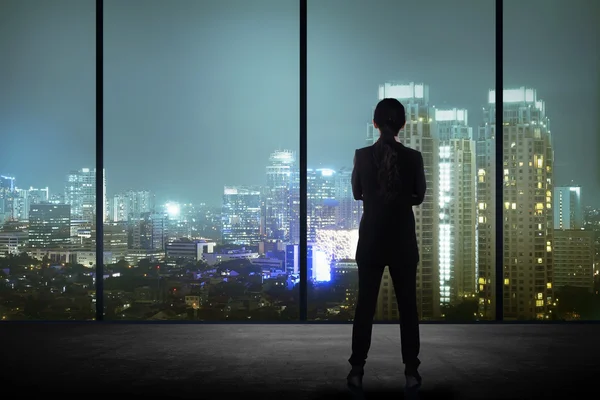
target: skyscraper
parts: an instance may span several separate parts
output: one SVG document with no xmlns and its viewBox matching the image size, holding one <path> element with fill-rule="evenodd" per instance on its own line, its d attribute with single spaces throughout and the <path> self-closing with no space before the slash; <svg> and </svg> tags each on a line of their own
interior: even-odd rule
<svg viewBox="0 0 600 400">
<path fill-rule="evenodd" d="M 565 286 L 585 288 L 591 293 L 594 287 L 594 267 L 595 257 L 594 244 L 595 234 L 592 230 L 570 229 L 557 229 L 554 233 L 554 266 L 553 270 L 554 274 L 553 279 L 555 289 L 559 290 Z"/>
<path fill-rule="evenodd" d="M 267 187 L 265 203 L 266 211 L 265 219 L 266 229 L 266 235 L 268 239 L 273 239 L 287 241 L 291 240 L 290 229 L 290 220 L 292 216 L 292 212 L 293 200 L 292 201 L 293 172 L 296 167 L 296 157 L 294 152 L 287 150 L 280 150 L 272 153 L 269 158 L 269 163 L 266 169 L 267 177 Z"/>
<path fill-rule="evenodd" d="M 406 112 L 406 127 L 400 131 L 399 140 L 406 146 L 420 151 L 423 157 L 427 187 L 431 189 L 427 191 L 423 204 L 415 208 L 415 216 L 417 240 L 420 251 L 420 263 L 417 275 L 417 300 L 420 318 L 424 320 L 434 319 L 440 317 L 440 290 L 438 264 L 438 247 L 439 205 L 435 193 L 438 186 L 438 171 L 437 167 L 439 146 L 438 139 L 432 134 L 431 119 L 429 105 L 429 87 L 424 84 L 410 84 L 386 83 L 379 86 L 378 101 L 387 98 L 396 98 L 404 105 Z M 371 122 L 367 128 L 367 144 L 371 145 L 378 140 L 379 135 Z M 385 302 L 391 310 L 395 301 L 395 297 L 390 295 L 379 297 L 378 307 L 383 307 Z M 386 268 L 383 279 L 389 279 L 389 273 Z"/>
<path fill-rule="evenodd" d="M 76 171 L 71 171 L 67 176 L 67 181 L 65 187 L 65 203 L 71 205 L 71 215 L 73 219 L 82 219 L 91 223 L 95 223 L 96 207 L 96 169 L 83 168 Z M 106 177 L 103 173 L 104 180 L 103 185 L 103 221 L 106 221 L 107 214 L 106 209 Z"/>
<path fill-rule="evenodd" d="M 31 207 L 29 218 L 29 247 L 34 248 L 50 248 L 54 249 L 63 248 L 68 248 L 70 244 L 70 206 L 62 204 L 61 205 L 51 204 L 36 204 Z"/>
<path fill-rule="evenodd" d="M 331 169 L 309 169 L 307 172 L 307 219 L 308 237 L 307 239 L 309 243 L 316 241 L 316 231 L 319 229 L 333 229 L 336 225 L 336 214 L 338 203 L 336 196 L 336 172 Z"/>
<path fill-rule="evenodd" d="M 334 181 L 335 183 L 335 197 L 338 203 L 336 210 L 336 227 L 340 229 L 358 229 L 362 215 L 362 207 L 361 202 L 354 200 L 352 192 L 351 179 L 352 169 L 342 168 L 337 173 Z"/>
<path fill-rule="evenodd" d="M 581 229 L 583 226 L 583 215 L 581 201 L 581 188 L 577 186 L 572 186 L 568 187 L 554 187 L 554 229 Z"/>
<path fill-rule="evenodd" d="M 257 187 L 233 186 L 226 186 L 224 190 L 222 208 L 222 237 L 223 243 L 229 244 L 248 245 L 258 245 L 260 238 L 261 198 L 261 190 Z"/>
<path fill-rule="evenodd" d="M 455 304 L 465 297 L 473 297 L 476 293 L 477 270 L 476 243 L 476 183 L 475 146 L 472 129 L 468 124 L 468 110 L 454 109 L 444 110 L 432 109 L 434 134 L 439 141 L 438 163 L 439 183 L 438 188 L 432 188 L 439 202 L 439 258 L 440 300 L 441 304 Z"/>
<path fill-rule="evenodd" d="M 552 198 L 554 186 L 553 175 L 554 158 L 551 135 L 543 101 L 537 100 L 535 90 L 523 87 L 516 89 L 504 89 L 503 122 L 503 205 L 503 233 L 504 252 L 503 276 L 504 294 L 503 303 L 505 319 L 548 319 L 553 299 L 553 223 Z M 480 313 L 483 318 L 495 318 L 495 217 L 495 122 L 496 114 L 494 90 L 489 90 L 489 107 L 484 110 L 485 122 L 480 128 L 477 142 L 478 206 L 478 227 L 479 289 Z"/>
<path fill-rule="evenodd" d="M 15 196 L 15 178 L 7 176 L 0 176 L 0 225 L 7 221 L 11 220 L 13 215 L 13 200 Z"/>
<path fill-rule="evenodd" d="M 116 194 L 110 199 L 108 208 L 109 214 L 108 219 L 113 222 L 139 220 L 141 215 L 147 213 L 154 211 L 154 196 L 148 191 L 137 191 L 129 190 L 125 192 Z"/>
</svg>

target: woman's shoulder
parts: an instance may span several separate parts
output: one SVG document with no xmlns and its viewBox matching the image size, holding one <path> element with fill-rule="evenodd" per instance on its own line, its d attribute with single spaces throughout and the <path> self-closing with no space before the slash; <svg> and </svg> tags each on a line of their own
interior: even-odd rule
<svg viewBox="0 0 600 400">
<path fill-rule="evenodd" d="M 355 150 L 355 155 L 358 157 L 363 156 L 367 154 L 371 154 L 374 145 L 370 145 L 365 147 L 359 148 Z"/>
</svg>

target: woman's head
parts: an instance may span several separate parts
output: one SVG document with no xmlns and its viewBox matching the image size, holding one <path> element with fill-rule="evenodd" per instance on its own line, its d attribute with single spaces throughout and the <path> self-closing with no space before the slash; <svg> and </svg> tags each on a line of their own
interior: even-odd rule
<svg viewBox="0 0 600 400">
<path fill-rule="evenodd" d="M 380 130 L 382 136 L 397 136 L 399 132 L 405 125 L 406 121 L 405 108 L 397 99 L 391 98 L 385 98 L 378 103 L 375 109 L 373 122 L 375 128 Z"/>
</svg>

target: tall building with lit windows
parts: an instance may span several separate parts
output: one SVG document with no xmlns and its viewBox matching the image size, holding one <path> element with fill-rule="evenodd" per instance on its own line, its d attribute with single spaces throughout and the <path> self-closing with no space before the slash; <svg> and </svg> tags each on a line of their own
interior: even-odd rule
<svg viewBox="0 0 600 400">
<path fill-rule="evenodd" d="M 0 176 L 0 225 L 7 221 L 11 220 L 13 213 L 13 200 L 15 197 L 15 192 L 16 188 L 15 183 L 15 178 L 7 176 Z"/>
<path fill-rule="evenodd" d="M 583 226 L 583 213 L 581 201 L 581 188 L 578 186 L 572 186 L 568 187 L 554 187 L 554 229 L 581 229 Z"/>
<path fill-rule="evenodd" d="M 260 240 L 261 202 L 261 188 L 257 187 L 233 186 L 226 186 L 224 190 L 222 208 L 222 239 L 224 244 L 248 245 L 253 246 L 258 244 Z"/>
<path fill-rule="evenodd" d="M 36 204 L 31 207 L 29 218 L 29 227 L 28 236 L 30 248 L 37 248 L 66 249 L 70 248 L 70 206 L 63 204 L 58 205 L 54 204 Z"/>
<path fill-rule="evenodd" d="M 131 221 L 135 221 L 140 220 L 142 214 L 149 213 L 155 209 L 154 200 L 154 195 L 147 191 L 136 191 L 130 190 L 125 192 L 116 194 L 110 198 L 108 207 L 109 215 L 108 219 L 112 222 Z"/>
<path fill-rule="evenodd" d="M 504 262 L 503 267 L 504 319 L 548 319 L 553 301 L 553 234 L 554 222 L 553 201 L 553 165 L 554 159 L 551 135 L 544 102 L 537 99 L 535 90 L 523 87 L 516 89 L 504 89 L 503 122 L 503 205 L 503 226 Z M 489 108 L 484 109 L 485 123 L 479 130 L 477 146 L 478 249 L 479 267 L 478 281 L 481 318 L 495 318 L 495 199 L 495 90 L 489 90 Z"/>
<path fill-rule="evenodd" d="M 595 234 L 592 230 L 572 229 L 556 229 L 554 233 L 554 287 L 558 290 L 565 286 L 585 288 L 591 293 L 594 288 L 594 267 L 595 257 L 594 246 Z"/>
<path fill-rule="evenodd" d="M 91 223 L 95 222 L 96 208 L 96 169 L 82 168 L 82 169 L 70 172 L 67 176 L 65 187 L 65 203 L 71 205 L 71 217 L 74 219 L 82 219 Z M 103 221 L 107 221 L 106 181 L 106 177 L 103 173 L 103 210 Z"/>
<path fill-rule="evenodd" d="M 336 187 L 337 175 L 335 171 L 331 169 L 309 169 L 307 172 L 307 215 L 308 242 L 315 242 L 317 237 L 316 232 L 320 229 L 332 229 L 336 227 L 336 216 L 339 203 L 336 197 Z"/>
<path fill-rule="evenodd" d="M 340 229 L 358 229 L 362 215 L 362 206 L 361 202 L 355 200 L 352 193 L 351 180 L 352 169 L 347 168 L 343 168 L 337 171 L 335 182 L 335 197 L 338 203 L 336 211 L 336 227 Z"/>
<path fill-rule="evenodd" d="M 13 221 L 25 221 L 29 219 L 29 212 L 32 205 L 39 204 L 43 202 L 47 202 L 49 199 L 47 187 L 43 189 L 36 189 L 32 187 L 29 189 L 23 189 L 15 187 L 11 194 L 9 209 L 12 215 L 4 216 Z"/>
<path fill-rule="evenodd" d="M 438 140 L 433 133 L 432 126 L 433 117 L 429 105 L 429 87 L 424 84 L 416 84 L 386 83 L 379 86 L 378 101 L 387 98 L 396 98 L 404 105 L 406 113 L 406 127 L 400 131 L 399 140 L 406 146 L 420 151 L 423 157 L 426 181 L 428 189 L 423 203 L 415 209 L 415 215 L 417 240 L 420 251 L 420 262 L 417 275 L 417 301 L 419 312 L 419 317 L 423 320 L 439 319 L 440 315 L 440 281 L 438 265 L 439 237 L 439 205 L 436 193 L 438 186 L 439 173 L 437 168 L 439 147 Z M 396 301 L 393 290 L 387 290 L 386 282 L 391 286 L 388 268 L 386 268 L 379 296 L 377 316 L 384 319 L 397 317 Z M 371 145 L 378 140 L 379 134 L 371 122 L 367 128 L 367 145 Z"/>
<path fill-rule="evenodd" d="M 268 239 L 273 239 L 285 241 L 291 241 L 290 222 L 292 218 L 293 201 L 292 194 L 297 192 L 292 190 L 294 187 L 293 180 L 296 176 L 294 172 L 296 168 L 296 156 L 293 151 L 285 150 L 280 150 L 272 153 L 269 158 L 269 163 L 266 168 L 267 178 L 267 185 L 265 193 L 265 206 L 266 210 L 265 221 L 265 232 Z"/>
<path fill-rule="evenodd" d="M 443 110 L 434 108 L 432 112 L 433 118 L 433 130 L 439 142 L 438 163 L 438 188 L 433 188 L 439 203 L 439 236 L 438 247 L 439 261 L 440 303 L 446 305 L 459 303 L 464 297 L 474 297 L 476 293 L 477 274 L 476 211 L 476 186 L 475 143 L 472 129 L 468 124 L 468 110 L 460 109 Z"/>
</svg>

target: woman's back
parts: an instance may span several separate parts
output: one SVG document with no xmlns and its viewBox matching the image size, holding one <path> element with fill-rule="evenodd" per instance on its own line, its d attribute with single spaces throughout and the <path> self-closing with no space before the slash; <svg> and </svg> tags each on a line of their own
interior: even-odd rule
<svg viewBox="0 0 600 400">
<path fill-rule="evenodd" d="M 418 258 L 418 252 L 416 240 L 415 223 L 412 207 L 421 203 L 424 198 L 426 187 L 421 153 L 395 141 L 385 144 L 379 142 L 371 146 L 357 150 L 355 156 L 355 163 L 352 182 L 355 199 L 363 201 L 363 215 L 360 226 L 359 237 L 359 249 L 357 249 L 357 257 L 377 253 L 389 253 L 390 248 L 406 257 Z M 394 162 L 397 171 L 387 178 L 393 182 L 384 183 L 381 178 L 382 156 L 377 146 L 390 146 L 395 153 Z"/>
</svg>

